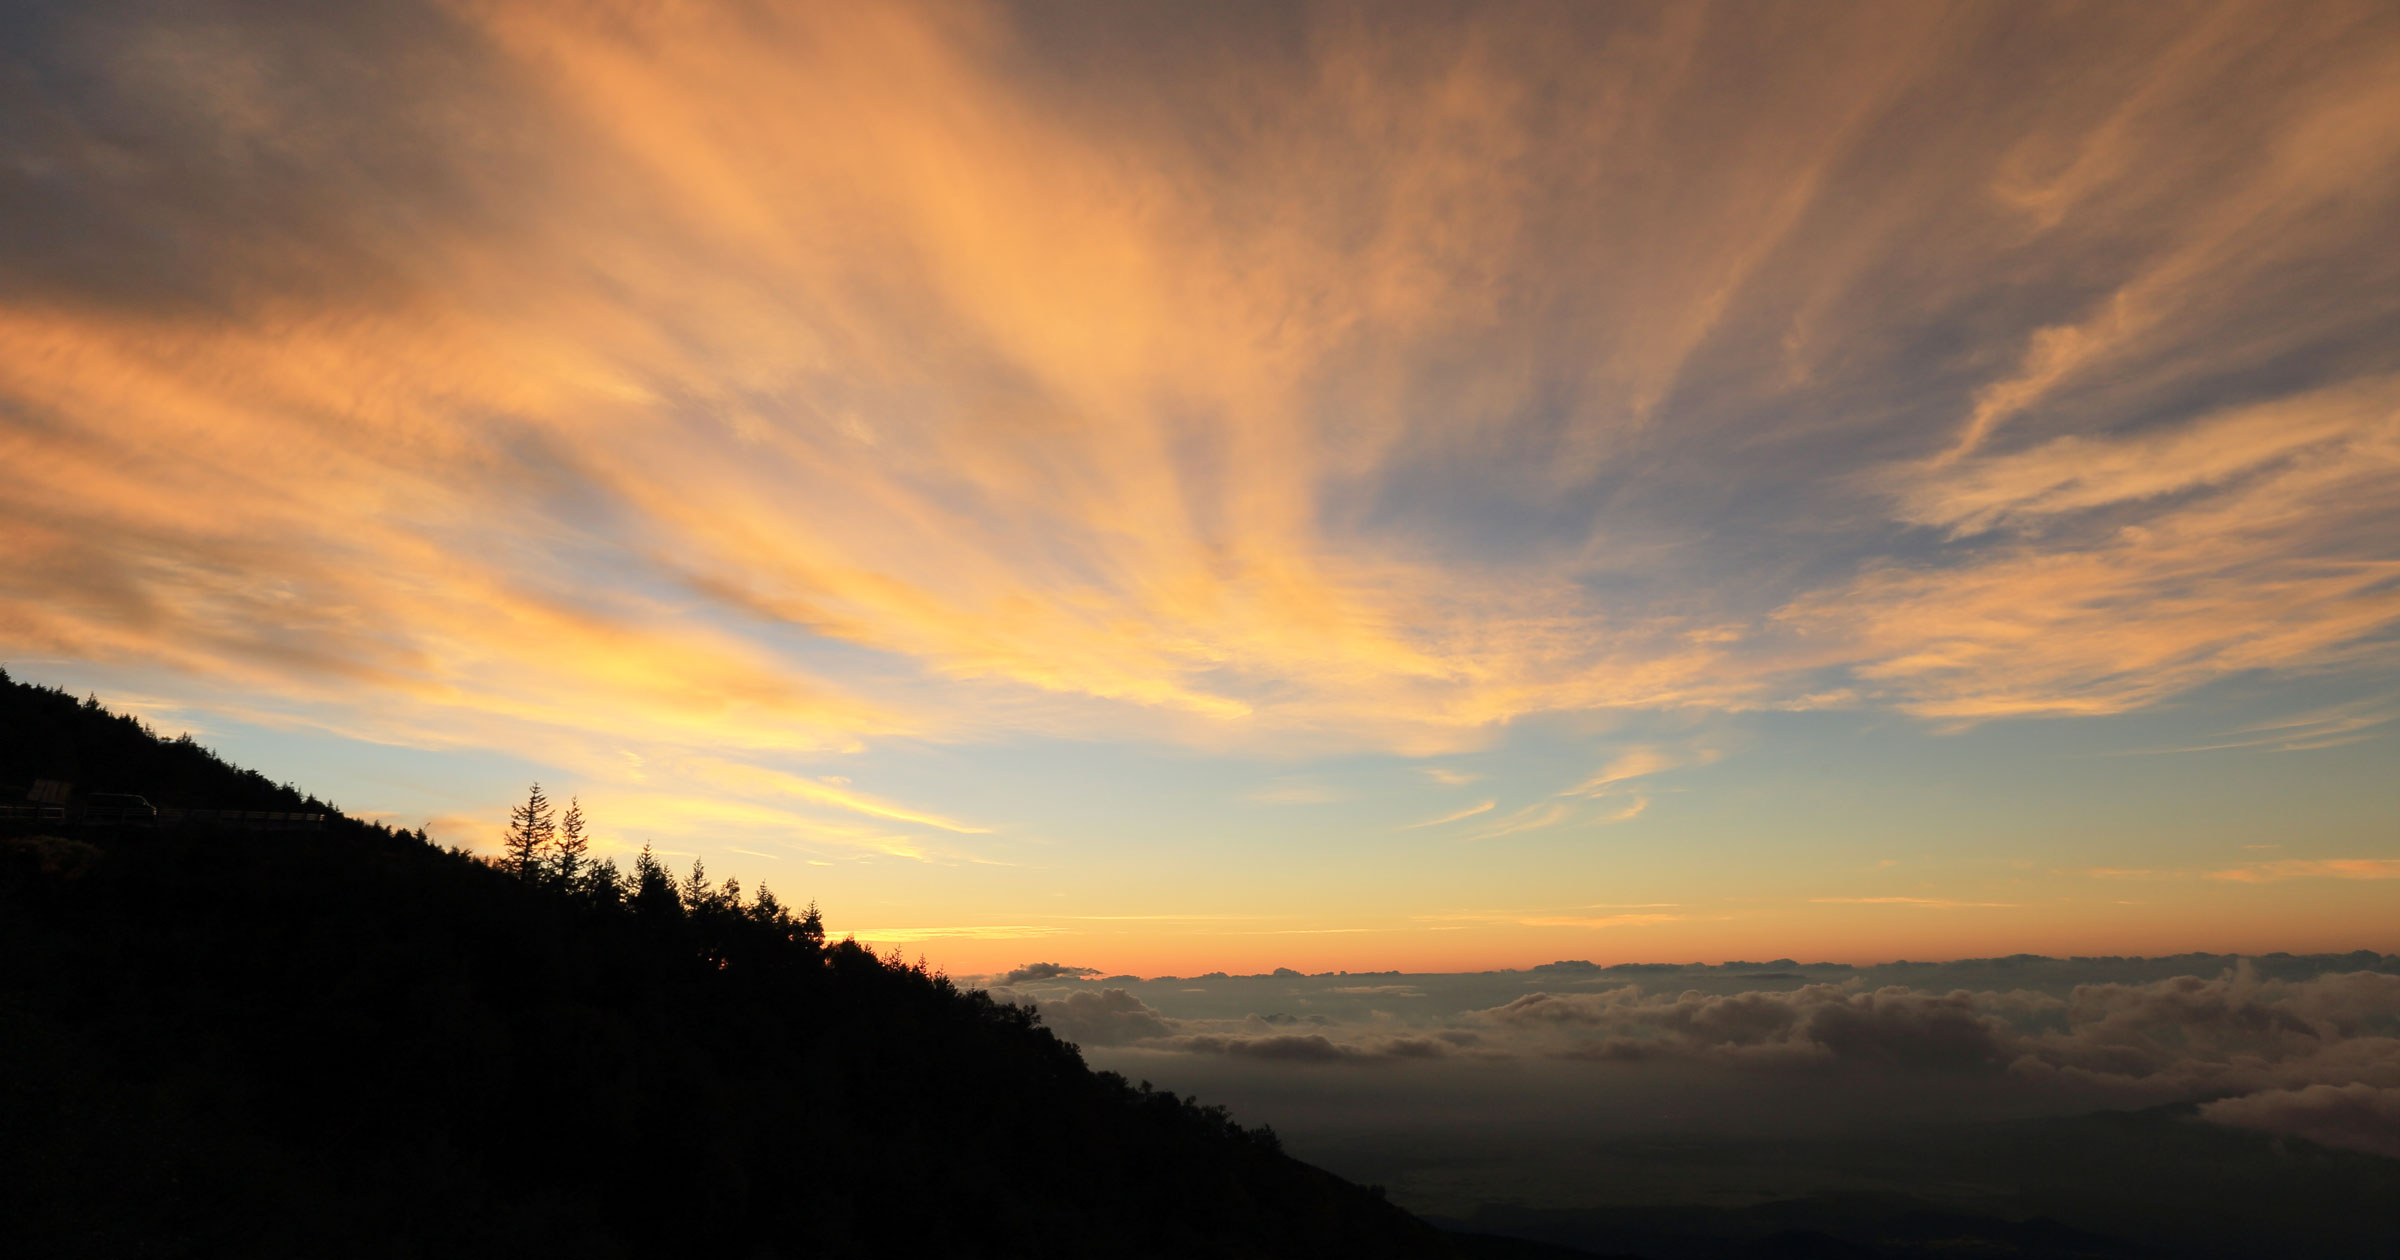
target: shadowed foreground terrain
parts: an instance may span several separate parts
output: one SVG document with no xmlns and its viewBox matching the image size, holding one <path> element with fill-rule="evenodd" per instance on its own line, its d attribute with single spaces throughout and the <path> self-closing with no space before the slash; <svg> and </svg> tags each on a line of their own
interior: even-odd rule
<svg viewBox="0 0 2400 1260">
<path fill-rule="evenodd" d="M 846 942 L 824 943 L 813 918 L 644 867 L 608 889 L 529 882 L 412 836 L 336 817 L 322 833 L 16 824 L 0 842 L 0 1209 L 14 1255 L 523 1255 L 527 1254 L 1445 1256 L 1460 1246 L 1359 1187 L 1282 1156 L 1273 1135 L 1171 1094 L 1092 1072 L 1030 1013 Z M 299 796 L 61 693 L 4 682 L 5 782 L 69 773 L 90 790 L 146 791 L 160 807 L 206 808 L 230 797 L 300 809 Z"/>
<path fill-rule="evenodd" d="M 1809 1238 L 1827 1254 L 1852 1256 L 2349 1257 L 2366 1260 L 2400 1254 L 2400 1162 L 2202 1122 L 2189 1104 L 2140 1111 L 1916 1128 L 1852 1139 L 1648 1141 L 1598 1144 L 1560 1161 L 1559 1174 L 1583 1177 L 1583 1194 L 1513 1180 L 1518 1202 L 1484 1201 L 1455 1219 L 1429 1214 L 1457 1228 L 1693 1260 L 1771 1254 Z M 1373 1159 L 1357 1165 L 1394 1178 L 1395 1198 L 1406 1169 Z"/>
</svg>

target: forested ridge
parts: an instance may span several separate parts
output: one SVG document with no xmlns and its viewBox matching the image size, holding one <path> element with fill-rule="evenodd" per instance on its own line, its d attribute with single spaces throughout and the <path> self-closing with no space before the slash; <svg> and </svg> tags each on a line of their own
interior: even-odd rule
<svg viewBox="0 0 2400 1260">
<path fill-rule="evenodd" d="M 17 1255 L 277 1255 L 1192 1256 L 1451 1255 L 1474 1244 L 1438 1233 L 1361 1188 L 1286 1157 L 1271 1134 L 1185 1098 L 1091 1070 L 1034 1013 L 824 933 L 815 914 L 637 859 L 632 871 L 563 860 L 557 831 L 498 864 L 335 813 L 322 831 L 15 825 L 0 841 L 0 1212 Z M 160 806 L 326 807 L 98 704 L 0 677 L 0 785 L 63 776 L 90 790 L 143 792 Z"/>
</svg>

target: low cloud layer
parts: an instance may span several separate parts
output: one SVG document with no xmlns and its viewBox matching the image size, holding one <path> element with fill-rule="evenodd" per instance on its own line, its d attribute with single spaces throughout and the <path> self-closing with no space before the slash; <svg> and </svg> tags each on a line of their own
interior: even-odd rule
<svg viewBox="0 0 2400 1260">
<path fill-rule="evenodd" d="M 1477 1065 L 1540 1064 L 1550 1090 L 1621 1089 L 1635 1079 L 1669 1091 L 1711 1078 L 1729 1088 L 1834 1089 L 1870 1098 L 1879 1087 L 1933 1092 L 1970 1084 L 1983 1105 L 2005 1095 L 2030 1111 L 2206 1101 L 2205 1118 L 2370 1151 L 2400 1137 L 2390 1123 L 2393 1091 L 2400 1091 L 2400 960 L 2373 955 L 2318 959 L 2223 960 L 2215 975 L 2171 974 L 2173 961 L 2012 959 L 1857 970 L 1782 961 L 1711 968 L 1606 969 L 1564 964 L 1531 972 L 1385 977 L 1283 975 L 1124 983 L 1102 989 L 1042 987 L 1000 990 L 1001 996 L 1033 1001 L 1059 1034 L 1104 1054 L 1140 1054 L 1143 1073 L 1171 1079 L 1176 1058 L 1244 1065 L 1266 1074 L 1352 1069 L 1478 1071 Z M 2020 988 L 1936 987 L 1943 978 L 1986 980 L 2013 975 Z M 1439 1077 L 1407 1076 L 1405 1089 L 1439 1093 Z M 1931 984 L 1878 983 L 1878 974 L 1913 973 Z M 1281 1008 L 1234 1013 L 1233 1005 L 1266 1002 Z"/>
<path fill-rule="evenodd" d="M 2165 1101 L 2217 1093 L 2361 1081 L 2400 1086 L 2400 975 L 2370 972 L 2328 975 L 2304 981 L 2263 980 L 2242 970 L 2216 979 L 2189 976 L 2148 983 L 2080 985 L 2063 998 L 2032 991 L 1934 993 L 1899 987 L 1811 984 L 1786 992 L 1650 994 L 1638 985 L 1587 995 L 1538 993 L 1465 1017 L 1470 1026 L 1489 1025 L 1515 1034 L 1515 1051 L 1608 1061 L 1695 1060 L 1766 1069 L 1861 1067 L 1882 1070 L 2007 1074 L 2034 1085 L 2056 1077 L 2102 1087 L 2132 1100 Z"/>
<path fill-rule="evenodd" d="M 2213 1122 L 2303 1138 L 2325 1146 L 2362 1151 L 2400 1159 L 2400 1088 L 2357 1082 L 2345 1085 L 2316 1084 L 2297 1089 L 2278 1089 L 2204 1104 L 2199 1114 Z"/>
<path fill-rule="evenodd" d="M 1082 1044 L 1108 1046 L 1173 1037 L 1175 1026 L 1139 999 L 1119 988 L 1107 989 L 1072 993 L 1040 1003 L 1042 1014 L 1049 1027 L 1061 1037 Z"/>
</svg>

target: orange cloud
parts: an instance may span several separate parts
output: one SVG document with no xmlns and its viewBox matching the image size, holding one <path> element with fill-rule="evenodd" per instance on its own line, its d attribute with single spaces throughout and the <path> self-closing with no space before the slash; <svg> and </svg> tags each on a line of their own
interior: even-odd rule
<svg viewBox="0 0 2400 1260">
<path fill-rule="evenodd" d="M 2292 879 L 2319 879 L 2366 880 L 2400 879 L 2400 859 L 2326 859 L 2316 860 L 2290 859 L 2208 872 L 2206 878 L 2245 883 L 2275 882 Z"/>
<path fill-rule="evenodd" d="M 1904 707 L 1930 715 L 1973 717 L 2122 711 L 2242 670 L 2390 655 L 2371 636 L 2400 619 L 2400 558 L 2390 555 L 2385 505 L 2400 488 L 2400 383 L 2379 378 L 2223 415 L 2169 434 L 2104 440 L 2065 437 L 2023 452 L 1945 468 L 1903 489 L 1903 509 L 1918 519 L 1972 530 L 2025 519 L 2009 536 L 1947 567 L 1877 565 L 1843 588 L 1803 597 L 1776 614 L 1805 635 L 1838 637 L 1866 655 L 1854 671 Z M 2080 528 L 2051 528 L 2051 516 L 2114 511 Z"/>
<path fill-rule="evenodd" d="M 1457 753 L 1535 714 L 1885 704 L 1936 717 L 2123 711 L 2236 672 L 2379 662 L 2400 607 L 2388 507 L 2400 479 L 2394 383 L 2360 347 L 2391 293 L 2393 37 L 2373 5 L 2317 5 L 2298 17 L 2230 7 L 2199 22 L 2108 13 L 2025 36 L 2077 47 L 2092 71 L 2021 111 L 1927 110 L 1928 91 L 2014 92 L 2019 67 L 1989 56 L 1995 16 L 1723 14 L 1717 11 L 1377 23 L 1312 10 L 1280 62 L 1241 42 L 1141 42 L 1141 65 L 1084 64 L 977 5 L 810 7 L 460 2 L 366 92 L 235 20 L 165 13 L 85 68 L 176 143 L 134 153 L 64 101 L 31 145 L 81 204 L 2 227 L 65 260 L 0 300 L 0 463 L 23 470 L 0 517 L 0 649 L 165 666 L 258 692 L 357 736 L 458 747 L 542 746 L 591 775 L 626 775 L 624 756 L 800 817 L 819 809 L 959 836 L 977 826 L 798 776 L 741 777 L 764 757 L 841 757 L 872 740 L 1069 732 L 1273 752 Z M 1488 838 L 1590 819 L 1553 802 L 1495 819 Z M 1590 793 L 1667 767 L 1636 750 L 1578 788 Z M 1897 523 L 1950 540 L 1898 551 L 1855 491 Z M 1932 355 L 1921 329 L 2004 354 Z M 2275 108 L 2217 110 L 2227 82 Z"/>
<path fill-rule="evenodd" d="M 1693 916 L 1654 912 L 1605 915 L 1582 915 L 1537 911 L 1518 912 L 1415 915 L 1416 921 L 1467 925 L 1490 924 L 1528 927 L 1597 929 L 1650 926 L 1685 921 Z M 1669 907 L 1634 907 L 1655 910 Z"/>
<path fill-rule="evenodd" d="M 1931 909 L 1995 908 L 2021 908 L 2012 903 L 1962 901 L 1950 899 L 1897 896 L 1880 897 L 1810 898 L 1811 904 L 1886 905 L 1897 905 Z"/>
</svg>

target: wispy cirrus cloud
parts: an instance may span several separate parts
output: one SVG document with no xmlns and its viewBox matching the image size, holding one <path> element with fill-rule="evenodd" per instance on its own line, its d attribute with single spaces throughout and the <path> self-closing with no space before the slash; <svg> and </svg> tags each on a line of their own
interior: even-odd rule
<svg viewBox="0 0 2400 1260">
<path fill-rule="evenodd" d="M 2299 879 L 2375 880 L 2400 879 L 2400 858 L 2349 858 L 2345 859 L 2289 859 L 2216 870 L 2205 873 L 2208 879 L 2244 883 L 2260 883 Z"/>
<path fill-rule="evenodd" d="M 2372 858 L 2333 858 L 2325 859 L 2279 859 L 2215 869 L 2091 868 L 2081 872 L 2086 878 L 2149 881 L 2203 879 L 2244 884 L 2274 883 L 2297 879 L 2371 880 L 2400 879 L 2400 859 Z M 2281 845 L 2244 845 L 2246 849 L 2273 851 Z"/>
<path fill-rule="evenodd" d="M 1812 904 L 1867 905 L 1889 905 L 1941 910 L 1958 909 L 2007 909 L 2022 908 L 2014 903 L 1989 902 L 1910 896 L 1877 896 L 1873 897 L 1826 897 L 1809 899 Z"/>
<path fill-rule="evenodd" d="M 1528 927 L 1597 929 L 1647 926 L 1685 921 L 1692 915 L 1667 912 L 1680 908 L 1667 902 L 1625 907 L 1589 906 L 1578 909 L 1624 909 L 1627 913 L 1597 915 L 1556 910 L 1455 913 L 1412 916 L 1416 922 L 1447 924 L 1503 924 Z"/>
<path fill-rule="evenodd" d="M 312 11 L 41 8 L 12 40 L 0 310 L 0 463 L 23 470 L 0 513 L 0 647 L 14 657 L 133 664 L 221 684 L 361 738 L 461 749 L 539 747 L 595 781 L 708 765 L 777 766 L 760 799 L 959 837 L 979 830 L 938 810 L 826 786 L 814 771 L 876 743 L 1075 735 L 1264 754 L 1459 755 L 1543 714 L 1877 706 L 1946 719 L 2128 711 L 2231 675 L 2389 665 L 2400 608 L 2393 332 L 2400 264 L 2380 243 L 2400 202 L 2390 14 L 2371 3 L 2206 14 L 1500 12 L 1371 23 L 1311 6 L 1276 24 L 1117 11 L 1066 41 L 1009 7 L 408 3 Z M 1545 801 L 1495 817 L 1480 839 L 1633 816 Z M 1625 749 L 1575 790 L 1599 795 L 1692 760 L 1665 747 Z M 2022 99 L 2012 110 L 1928 109 L 1936 99 Z"/>
<path fill-rule="evenodd" d="M 1472 841 L 1484 841 L 1504 838 L 1552 828 L 1573 819 L 1576 811 L 1566 804 L 1537 802 L 1520 808 L 1471 833 L 1465 838 Z"/>
<path fill-rule="evenodd" d="M 2240 671 L 2309 661 L 2386 660 L 2393 649 L 2376 635 L 2400 618 L 2400 559 L 2388 547 L 2389 504 L 2400 487 L 2400 386 L 2382 378 L 2237 412 L 2186 432 L 2115 439 L 2059 438 L 2027 452 L 1949 467 L 1909 490 L 1903 507 L 1931 523 L 2016 524 L 1950 566 L 1878 564 L 1842 589 L 1804 597 L 1776 614 L 1799 633 L 1846 636 L 1871 655 L 1851 671 L 1891 703 L 1928 715 L 1972 717 L 2123 711 Z"/>
<path fill-rule="evenodd" d="M 921 826 L 959 834 L 987 834 L 990 829 L 953 820 L 940 815 L 881 800 L 848 789 L 788 773 L 713 759 L 696 759 L 687 767 L 693 776 L 718 787 L 762 795 L 786 796 L 876 819 Z"/>
<path fill-rule="evenodd" d="M 868 945 L 907 944 L 945 940 L 1009 940 L 1036 939 L 1058 934 L 1060 929 L 1052 925 L 998 924 L 851 927 L 845 924 L 829 924 L 828 932 L 853 937 Z"/>
<path fill-rule="evenodd" d="M 2307 752 L 2339 747 L 2373 738 L 2375 729 L 2394 720 L 2394 702 L 2388 698 L 2378 698 L 2306 712 L 2268 722 L 2244 726 L 2202 743 L 2166 748 L 2133 750 L 2149 754 L 2244 750 L 2248 751 Z"/>
<path fill-rule="evenodd" d="M 1709 749 L 1679 749 L 1646 745 L 1629 748 L 1611 760 L 1589 778 L 1559 794 L 1595 797 L 1605 795 L 1618 785 L 1637 779 L 1688 766 L 1707 764 L 1716 760 L 1717 752 Z"/>
<path fill-rule="evenodd" d="M 1488 813 L 1497 807 L 1497 800 L 1487 800 L 1453 812 L 1407 825 L 1406 829 L 1418 829 L 1444 825 Z"/>
</svg>

